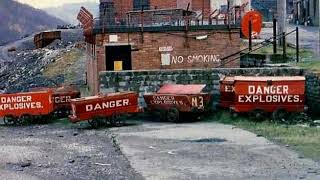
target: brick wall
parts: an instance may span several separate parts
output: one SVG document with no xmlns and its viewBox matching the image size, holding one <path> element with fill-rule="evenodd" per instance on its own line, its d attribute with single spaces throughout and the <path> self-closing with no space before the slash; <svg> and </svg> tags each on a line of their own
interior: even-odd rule
<svg viewBox="0 0 320 180">
<path fill-rule="evenodd" d="M 155 9 L 156 6 L 157 8 L 158 9 L 172 8 L 176 8 L 177 6 L 177 0 L 150 0 L 150 3 L 151 9 Z"/>
<path fill-rule="evenodd" d="M 220 88 L 219 81 L 224 77 L 228 75 L 235 75 L 268 76 L 290 76 L 303 75 L 303 70 L 295 68 L 268 68 L 246 69 L 239 69 L 236 68 L 232 69 L 210 69 L 202 70 L 172 70 L 150 71 L 137 71 L 115 72 L 100 72 L 100 92 L 105 93 L 127 91 L 132 91 L 139 92 L 139 101 L 142 106 L 145 106 L 143 95 L 147 93 L 153 93 L 159 90 L 160 86 L 166 83 L 183 84 L 207 84 L 205 91 L 213 94 L 214 96 L 215 102 L 218 102 L 220 94 Z"/>
<path fill-rule="evenodd" d="M 126 12 L 134 10 L 133 9 L 133 0 L 114 0 L 114 2 L 115 10 L 118 15 L 118 17 L 126 17 Z"/>
<path fill-rule="evenodd" d="M 169 32 L 157 33 L 145 32 L 143 35 L 143 43 L 142 40 L 142 36 L 140 32 L 132 33 L 116 33 L 118 36 L 118 44 L 131 44 L 135 51 L 132 51 L 132 66 L 133 70 L 163 69 L 200 68 L 213 68 L 225 64 L 223 67 L 240 67 L 240 60 L 230 61 L 236 57 L 233 57 L 219 61 L 221 59 L 240 50 L 240 44 L 239 31 L 235 30 L 231 31 L 204 31 L 190 32 L 188 35 L 188 42 L 189 46 L 186 46 L 185 32 Z M 105 58 L 103 46 L 109 43 L 109 36 L 113 33 L 97 34 L 96 34 L 98 67 L 99 70 L 105 70 Z M 173 51 L 169 52 L 171 60 L 171 64 L 167 66 L 161 66 L 161 55 L 164 52 L 159 52 L 159 47 L 169 47 L 173 47 Z M 208 35 L 208 38 L 203 40 L 196 40 L 196 36 Z M 216 57 L 217 61 L 210 61 L 209 59 Z M 180 58 L 180 62 L 174 61 L 179 58 Z M 181 59 L 182 56 L 183 62 Z"/>
<path fill-rule="evenodd" d="M 210 10 L 210 0 L 163 0 L 150 0 L 150 9 L 155 9 L 155 8 L 159 9 L 176 8 L 183 8 L 183 9 L 187 8 L 188 3 L 190 3 L 190 10 L 201 11 L 203 6 L 203 1 L 204 3 L 204 7 L 206 12 L 209 12 Z M 132 11 L 133 9 L 133 0 L 114 0 L 115 8 L 117 13 L 118 12 L 121 16 L 122 17 L 126 17 L 125 14 L 128 11 Z"/>
<path fill-rule="evenodd" d="M 134 51 L 132 51 L 132 69 L 135 70 L 171 69 L 183 69 L 214 68 L 219 66 L 229 68 L 240 67 L 240 60 L 229 61 L 236 57 L 233 57 L 219 61 L 221 59 L 240 50 L 240 44 L 239 31 L 237 30 L 226 31 L 218 30 L 209 31 L 198 31 L 188 33 L 188 42 L 189 46 L 186 46 L 185 32 L 167 32 L 159 33 L 146 32 L 142 35 L 144 40 L 142 44 L 142 37 L 140 32 L 130 33 L 116 33 L 118 36 L 118 44 L 131 44 Z M 93 93 L 94 94 L 98 93 L 98 73 L 106 70 L 105 53 L 105 45 L 109 45 L 109 35 L 114 33 L 96 34 L 96 44 L 94 47 L 94 55 L 89 55 L 87 69 L 88 77 L 87 81 Z M 168 52 L 170 55 L 170 65 L 166 66 L 161 66 L 161 56 L 162 52 L 159 52 L 159 47 L 164 47 L 166 46 L 170 46 L 174 49 L 172 52 Z M 196 40 L 196 37 L 204 34 L 208 35 L 208 38 L 203 40 Z M 87 52 L 92 52 L 92 45 L 88 45 Z M 209 62 L 203 60 L 207 60 L 211 59 Z M 182 57 L 184 61 L 180 61 Z"/>
</svg>

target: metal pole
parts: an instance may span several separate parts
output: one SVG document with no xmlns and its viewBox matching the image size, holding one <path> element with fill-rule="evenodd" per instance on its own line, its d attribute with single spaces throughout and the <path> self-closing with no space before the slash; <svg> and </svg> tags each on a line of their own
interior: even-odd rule
<svg viewBox="0 0 320 180">
<path fill-rule="evenodd" d="M 299 61 L 299 29 L 300 28 L 296 27 L 296 58 L 297 64 Z"/>
<path fill-rule="evenodd" d="M 252 51 L 252 22 L 250 19 L 249 24 L 249 51 Z"/>
<path fill-rule="evenodd" d="M 283 44 L 282 42 L 283 48 L 283 60 L 286 61 L 287 52 L 286 51 L 286 34 L 284 31 L 282 34 L 282 40 Z"/>
<path fill-rule="evenodd" d="M 273 19 L 273 53 L 276 54 L 277 52 L 277 21 L 275 17 Z"/>
<path fill-rule="evenodd" d="M 202 26 L 204 23 L 204 12 L 205 8 L 204 1 L 206 0 L 202 0 Z"/>
<path fill-rule="evenodd" d="M 230 30 L 230 0 L 228 0 L 227 3 L 227 21 L 228 27 Z"/>
</svg>

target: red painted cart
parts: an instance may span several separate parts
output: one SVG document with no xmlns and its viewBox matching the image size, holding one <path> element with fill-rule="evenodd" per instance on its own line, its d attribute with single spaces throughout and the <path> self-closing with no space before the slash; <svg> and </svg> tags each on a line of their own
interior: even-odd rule
<svg viewBox="0 0 320 180">
<path fill-rule="evenodd" d="M 141 110 L 138 105 L 138 94 L 134 92 L 122 92 L 120 93 L 112 93 L 104 95 L 95 96 L 75 99 L 71 100 L 72 111 L 72 115 L 69 116 L 69 120 L 73 123 L 84 121 L 88 121 L 91 126 L 96 127 L 102 124 L 110 123 L 112 125 L 121 125 L 123 122 L 120 117 L 122 115 L 141 112 Z"/>
<path fill-rule="evenodd" d="M 52 101 L 52 91 L 48 90 L 47 91 L 29 92 L 25 93 L 7 94 L 0 94 L 0 115 L 4 120 L 5 125 L 13 125 L 17 124 L 18 125 L 24 122 L 34 120 L 39 120 L 44 119 L 43 117 L 49 118 L 54 111 L 54 104 Z"/>
<path fill-rule="evenodd" d="M 198 115 L 207 110 L 210 105 L 211 98 L 212 96 L 210 94 L 202 92 L 206 85 L 181 85 L 167 84 L 162 86 L 159 91 L 155 94 L 145 95 L 144 98 L 147 105 L 148 110 L 153 111 L 159 111 L 160 113 L 161 120 L 166 120 L 172 122 L 180 122 L 181 118 L 180 117 L 181 113 L 192 113 Z"/>
<path fill-rule="evenodd" d="M 81 96 L 81 95 L 80 91 L 72 87 L 60 87 L 54 89 L 53 98 L 55 106 L 55 112 L 58 117 L 68 117 L 69 114 L 70 116 L 71 108 L 72 110 L 70 101 L 73 99 L 80 98 Z"/>
<path fill-rule="evenodd" d="M 59 117 L 59 118 L 68 117 L 69 114 L 70 116 L 71 106 L 70 102 L 72 98 L 73 99 L 79 98 L 82 96 L 81 95 L 80 91 L 73 87 L 69 86 L 61 86 L 63 87 L 53 88 L 34 88 L 29 91 L 31 91 L 36 92 L 34 91 L 52 90 L 53 92 L 52 98 L 53 98 L 55 113 L 55 115 Z"/>
<path fill-rule="evenodd" d="M 234 77 L 232 76 L 228 76 L 230 77 L 225 77 L 224 79 L 220 81 L 220 101 L 219 103 L 220 107 L 228 109 L 230 108 L 230 106 L 234 104 L 235 97 L 234 86 Z"/>
<path fill-rule="evenodd" d="M 301 113 L 305 111 L 305 77 L 301 76 L 281 77 L 254 77 L 234 76 L 234 85 L 235 101 L 231 108 L 234 112 L 241 113 L 251 113 L 255 117 L 259 118 L 263 115 L 267 113 L 273 113 L 273 119 L 282 121 L 287 119 L 290 114 L 297 113 Z"/>
</svg>

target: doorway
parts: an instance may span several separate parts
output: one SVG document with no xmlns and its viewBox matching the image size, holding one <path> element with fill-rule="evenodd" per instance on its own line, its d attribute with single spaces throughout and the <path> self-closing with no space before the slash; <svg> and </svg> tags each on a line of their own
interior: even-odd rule
<svg viewBox="0 0 320 180">
<path fill-rule="evenodd" d="M 105 52 L 106 62 L 106 70 L 109 71 L 117 71 L 128 70 L 132 70 L 132 64 L 131 49 L 131 45 L 123 45 L 119 46 L 106 46 Z"/>
</svg>

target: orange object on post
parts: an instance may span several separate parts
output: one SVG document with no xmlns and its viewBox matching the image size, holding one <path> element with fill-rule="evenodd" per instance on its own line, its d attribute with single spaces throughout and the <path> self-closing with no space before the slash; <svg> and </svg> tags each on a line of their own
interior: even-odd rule
<svg viewBox="0 0 320 180">
<path fill-rule="evenodd" d="M 257 37 L 261 32 L 262 28 L 262 14 L 257 11 L 251 11 L 247 13 L 246 13 L 242 20 L 241 25 L 243 35 L 244 35 L 248 40 L 250 36 L 249 33 L 249 23 L 251 20 L 252 26 L 252 32 L 251 36 L 253 37 Z"/>
</svg>

